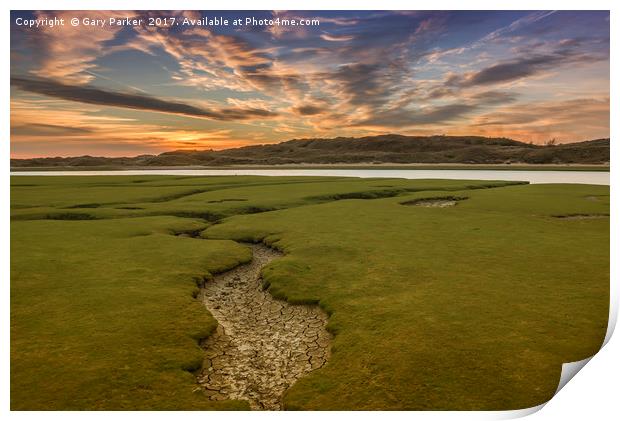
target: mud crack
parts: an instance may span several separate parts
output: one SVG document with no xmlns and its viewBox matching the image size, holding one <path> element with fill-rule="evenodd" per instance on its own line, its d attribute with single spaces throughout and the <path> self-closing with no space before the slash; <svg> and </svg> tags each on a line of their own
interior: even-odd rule
<svg viewBox="0 0 620 421">
<path fill-rule="evenodd" d="M 329 316 L 317 306 L 295 305 L 273 298 L 269 292 L 263 290 L 260 272 L 263 266 L 282 255 L 262 245 L 252 245 L 253 261 L 217 276 L 203 287 L 201 296 L 207 308 L 218 322 L 217 330 L 202 343 L 206 353 L 204 367 L 198 376 L 198 381 L 208 398 L 214 400 L 235 399 L 248 400 L 252 409 L 280 410 L 282 405 L 282 395 L 298 379 L 310 372 L 324 366 L 329 357 L 331 337 L 325 328 Z"/>
</svg>

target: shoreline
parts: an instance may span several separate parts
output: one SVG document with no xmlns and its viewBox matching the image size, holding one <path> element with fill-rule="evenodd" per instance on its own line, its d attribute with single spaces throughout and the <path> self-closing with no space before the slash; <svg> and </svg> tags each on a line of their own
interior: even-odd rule
<svg viewBox="0 0 620 421">
<path fill-rule="evenodd" d="M 610 172 L 610 164 L 464 164 L 442 163 L 433 164 L 417 163 L 406 164 L 392 163 L 369 164 L 363 163 L 355 164 L 296 164 L 274 165 L 236 165 L 214 166 L 65 166 L 43 167 L 10 167 L 10 173 L 38 171 L 44 172 L 67 171 L 115 171 L 166 170 L 285 170 L 289 169 L 304 170 L 337 169 L 376 170 L 478 170 L 523 171 L 591 171 Z"/>
</svg>

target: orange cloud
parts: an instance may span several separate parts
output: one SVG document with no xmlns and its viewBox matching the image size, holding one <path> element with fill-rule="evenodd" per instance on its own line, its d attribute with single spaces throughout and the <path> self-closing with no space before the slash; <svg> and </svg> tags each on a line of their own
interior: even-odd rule
<svg viewBox="0 0 620 421">
<path fill-rule="evenodd" d="M 107 25 L 102 28 L 82 25 L 74 26 L 69 24 L 62 26 L 41 28 L 31 34 L 35 38 L 38 45 L 38 56 L 40 63 L 39 69 L 33 70 L 34 74 L 41 77 L 52 78 L 69 83 L 84 84 L 94 79 L 93 75 L 88 72 L 96 67 L 93 63 L 104 51 L 104 43 L 113 39 L 122 28 L 120 27 Z M 58 12 L 37 12 L 36 17 L 40 19 L 57 17 L 69 22 L 70 18 L 106 19 L 119 13 L 103 11 L 60 11 Z"/>
</svg>

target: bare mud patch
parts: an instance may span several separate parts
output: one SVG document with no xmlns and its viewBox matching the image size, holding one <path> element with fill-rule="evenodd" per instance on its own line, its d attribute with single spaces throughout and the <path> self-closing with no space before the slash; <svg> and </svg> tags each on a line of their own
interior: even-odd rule
<svg viewBox="0 0 620 421">
<path fill-rule="evenodd" d="M 588 195 L 590 196 L 585 196 L 585 199 L 589 201 L 598 202 L 600 202 L 604 200 L 609 200 L 609 196 L 607 195 Z"/>
<path fill-rule="evenodd" d="M 317 306 L 305 305 L 295 305 L 273 298 L 269 292 L 263 289 L 260 271 L 268 263 L 282 255 L 264 245 L 252 245 L 253 261 L 217 276 L 206 284 L 201 293 L 201 297 L 207 308 L 219 323 L 217 330 L 201 344 L 206 353 L 203 369 L 198 376 L 198 382 L 204 389 L 205 394 L 212 400 L 236 399 L 247 400 L 252 409 L 279 410 L 282 406 L 282 395 L 298 379 L 312 371 L 324 366 L 329 357 L 331 336 L 325 328 L 329 316 Z"/>
<path fill-rule="evenodd" d="M 409 206 L 415 206 L 437 208 L 443 208 L 456 206 L 459 201 L 462 201 L 468 199 L 465 197 L 448 196 L 444 197 L 425 198 L 417 199 L 399 203 L 402 205 Z"/>
</svg>

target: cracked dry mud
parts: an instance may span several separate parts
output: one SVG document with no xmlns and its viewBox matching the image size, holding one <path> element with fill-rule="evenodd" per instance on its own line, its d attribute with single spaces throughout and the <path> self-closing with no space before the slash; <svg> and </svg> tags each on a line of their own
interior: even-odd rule
<svg viewBox="0 0 620 421">
<path fill-rule="evenodd" d="M 399 203 L 402 205 L 409 206 L 427 207 L 434 208 L 443 208 L 455 206 L 461 201 L 465 200 L 468 198 L 462 197 L 446 196 L 448 197 L 441 197 L 427 198 L 415 199 Z"/>
<path fill-rule="evenodd" d="M 318 306 L 304 305 L 295 305 L 273 298 L 269 292 L 263 290 L 260 272 L 263 267 L 282 254 L 262 245 L 252 245 L 253 261 L 217 276 L 203 287 L 202 298 L 207 308 L 218 322 L 217 330 L 202 343 L 206 353 L 204 367 L 198 377 L 198 381 L 208 398 L 214 400 L 235 399 L 248 400 L 252 409 L 280 410 L 283 393 L 298 379 L 310 372 L 324 366 L 329 356 L 330 335 L 325 328 L 328 316 Z"/>
<path fill-rule="evenodd" d="M 454 200 L 430 200 L 426 201 L 421 201 L 413 205 L 415 206 L 428 207 L 437 207 L 442 208 L 454 206 L 458 203 Z"/>
</svg>

